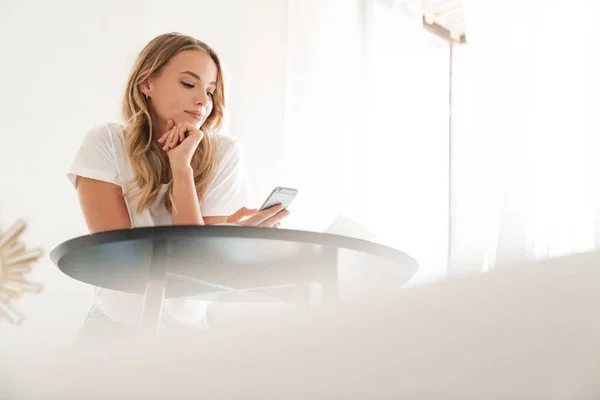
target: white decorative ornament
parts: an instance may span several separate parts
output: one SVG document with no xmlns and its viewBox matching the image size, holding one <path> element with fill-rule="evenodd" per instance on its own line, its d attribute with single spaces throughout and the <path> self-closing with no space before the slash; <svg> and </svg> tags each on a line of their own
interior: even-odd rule
<svg viewBox="0 0 600 400">
<path fill-rule="evenodd" d="M 30 282 L 24 276 L 31 271 L 31 265 L 40 258 L 43 253 L 41 249 L 27 250 L 24 244 L 19 241 L 20 236 L 26 228 L 26 223 L 20 219 L 6 232 L 0 232 L 0 320 L 7 319 L 14 324 L 20 323 L 23 319 L 21 315 L 11 306 L 12 302 L 17 299 L 25 292 L 39 293 L 41 290 L 41 286 Z"/>
</svg>

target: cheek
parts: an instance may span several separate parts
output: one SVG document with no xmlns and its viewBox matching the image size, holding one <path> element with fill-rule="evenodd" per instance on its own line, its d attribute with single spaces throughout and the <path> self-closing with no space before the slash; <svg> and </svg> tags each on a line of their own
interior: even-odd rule
<svg viewBox="0 0 600 400">
<path fill-rule="evenodd" d="M 175 117 L 174 114 L 181 113 L 185 109 L 183 100 L 188 93 L 183 90 L 176 87 L 168 88 L 169 89 L 162 88 L 161 92 L 159 93 L 155 102 L 154 101 L 155 111 L 160 117 L 165 119 Z"/>
<path fill-rule="evenodd" d="M 190 92 L 183 88 L 176 87 L 170 91 L 169 96 L 169 108 L 171 112 L 183 112 L 185 109 L 186 100 L 190 97 Z"/>
</svg>

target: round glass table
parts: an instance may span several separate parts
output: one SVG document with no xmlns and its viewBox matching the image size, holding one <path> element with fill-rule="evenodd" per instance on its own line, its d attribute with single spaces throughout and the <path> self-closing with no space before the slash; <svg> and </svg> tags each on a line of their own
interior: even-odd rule
<svg viewBox="0 0 600 400">
<path fill-rule="evenodd" d="M 417 261 L 402 251 L 372 242 L 339 235 L 306 231 L 236 226 L 161 226 L 103 232 L 79 237 L 63 242 L 51 250 L 50 257 L 63 273 L 75 279 L 95 286 L 145 296 L 139 333 L 158 334 L 164 299 L 187 297 L 210 301 L 261 302 L 290 302 L 300 307 L 389 293 L 400 289 L 419 270 Z"/>
</svg>

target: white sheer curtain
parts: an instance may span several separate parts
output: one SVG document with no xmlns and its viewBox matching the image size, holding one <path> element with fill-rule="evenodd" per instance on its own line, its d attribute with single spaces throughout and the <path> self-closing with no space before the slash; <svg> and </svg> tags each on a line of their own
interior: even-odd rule
<svg viewBox="0 0 600 400">
<path fill-rule="evenodd" d="M 397 2 L 392 7 L 380 2 L 373 3 L 370 14 L 371 25 L 368 31 L 370 102 L 368 116 L 367 165 L 368 223 L 379 235 L 379 241 L 408 252 L 419 260 L 420 268 L 416 281 L 444 276 L 446 270 L 448 205 L 448 114 L 449 58 L 448 44 L 423 29 L 420 1 Z"/>
<path fill-rule="evenodd" d="M 368 0 L 354 2 L 342 0 L 288 1 L 287 42 L 287 79 L 284 126 L 287 181 L 301 189 L 292 220 L 297 227 L 322 230 L 341 212 L 354 218 L 378 234 L 378 240 L 411 253 L 421 262 L 420 278 L 443 276 L 448 266 L 452 273 L 478 272 L 485 268 L 593 249 L 600 241 L 600 201 L 598 187 L 598 84 L 597 43 L 598 7 L 593 0 L 562 2 L 464 0 L 469 44 L 454 47 L 451 233 L 448 237 L 448 47 L 421 28 L 420 1 Z M 447 265 L 448 245 L 451 258 Z"/>
<path fill-rule="evenodd" d="M 284 123 L 286 166 L 286 181 L 300 190 L 294 205 L 294 212 L 289 219 L 289 224 L 300 228 L 321 230 L 334 220 L 339 213 L 354 214 L 360 213 L 363 194 L 363 185 L 361 144 L 364 140 L 364 121 L 366 93 L 362 53 L 362 22 L 361 9 L 357 3 L 344 0 L 289 0 L 287 15 L 287 76 Z"/>
<path fill-rule="evenodd" d="M 468 43 L 456 51 L 454 91 L 455 95 L 453 152 L 453 210 L 450 271 L 456 273 L 481 270 L 483 265 L 498 266 L 589 250 L 595 247 L 598 234 L 598 142 L 598 65 L 594 66 L 598 54 L 598 6 L 594 0 L 576 0 L 568 2 L 540 2 L 533 0 L 464 0 Z"/>
<path fill-rule="evenodd" d="M 285 126 L 286 181 L 300 189 L 289 224 L 306 229 L 323 229 L 340 213 L 355 219 L 376 233 L 380 242 L 399 248 L 417 258 L 421 264 L 419 278 L 442 276 L 446 271 L 448 200 L 448 73 L 449 57 L 447 45 L 435 41 L 433 36 L 422 29 L 420 1 L 344 0 L 289 0 L 288 4 L 287 75 Z"/>
</svg>

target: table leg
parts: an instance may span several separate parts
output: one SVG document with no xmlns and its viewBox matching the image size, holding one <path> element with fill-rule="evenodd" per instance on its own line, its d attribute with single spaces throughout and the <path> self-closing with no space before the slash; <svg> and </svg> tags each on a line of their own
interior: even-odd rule
<svg viewBox="0 0 600 400">
<path fill-rule="evenodd" d="M 167 243 L 165 239 L 157 239 L 153 240 L 148 280 L 146 284 L 139 334 L 145 336 L 153 337 L 158 336 L 164 299 L 166 284 L 167 262 Z"/>
<path fill-rule="evenodd" d="M 307 306 L 311 307 L 338 302 L 340 300 L 339 285 L 338 258 L 338 249 L 326 247 L 323 251 L 321 258 L 316 264 L 314 272 L 316 280 L 308 283 L 308 304 L 302 303 L 297 304 L 298 310 L 304 310 Z"/>
</svg>

